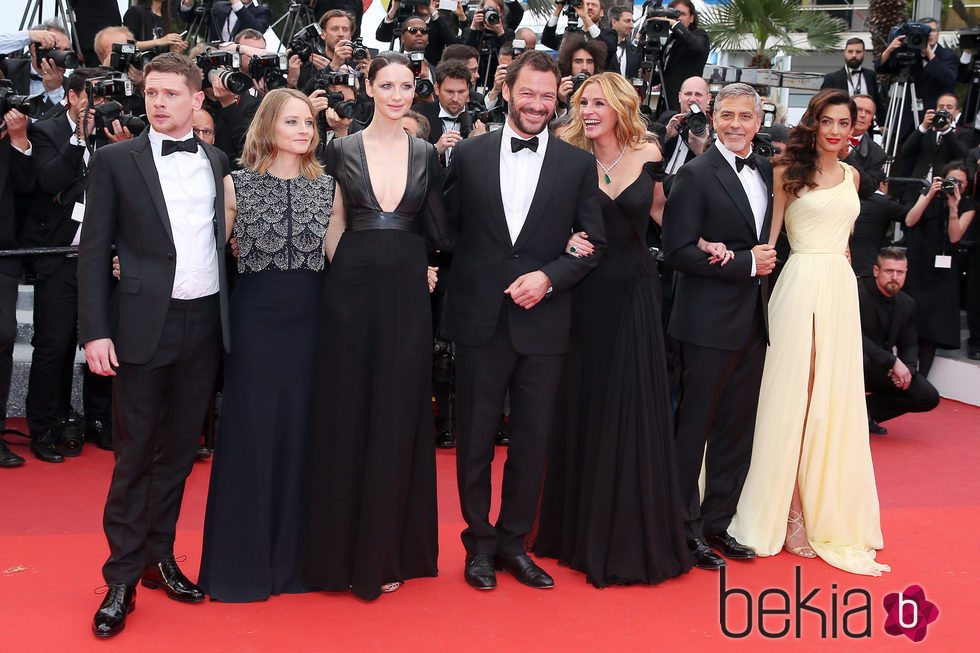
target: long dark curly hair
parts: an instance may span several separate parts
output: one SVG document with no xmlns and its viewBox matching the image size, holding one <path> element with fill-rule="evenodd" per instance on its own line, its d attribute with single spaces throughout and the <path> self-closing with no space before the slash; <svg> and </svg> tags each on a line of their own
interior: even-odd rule
<svg viewBox="0 0 980 653">
<path fill-rule="evenodd" d="M 819 124 L 819 120 L 828 107 L 841 105 L 848 106 L 853 124 L 856 119 L 857 109 L 855 104 L 845 91 L 837 89 L 824 89 L 812 97 L 806 110 L 799 122 L 790 132 L 788 141 L 780 162 L 785 165 L 783 172 L 783 187 L 786 192 L 795 196 L 805 188 L 812 188 L 817 185 L 815 181 L 817 153 L 814 143 Z"/>
</svg>

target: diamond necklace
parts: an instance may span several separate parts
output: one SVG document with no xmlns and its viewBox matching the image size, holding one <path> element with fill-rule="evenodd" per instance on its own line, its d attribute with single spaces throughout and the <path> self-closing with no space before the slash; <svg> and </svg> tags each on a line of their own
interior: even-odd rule
<svg viewBox="0 0 980 653">
<path fill-rule="evenodd" d="M 605 174 L 604 177 L 605 183 L 610 184 L 611 180 L 609 174 L 614 167 L 620 162 L 624 155 L 627 146 L 625 143 L 619 156 L 608 168 L 600 161 L 596 158 L 597 163 L 603 170 Z M 595 154 L 590 146 L 590 153 Z"/>
</svg>

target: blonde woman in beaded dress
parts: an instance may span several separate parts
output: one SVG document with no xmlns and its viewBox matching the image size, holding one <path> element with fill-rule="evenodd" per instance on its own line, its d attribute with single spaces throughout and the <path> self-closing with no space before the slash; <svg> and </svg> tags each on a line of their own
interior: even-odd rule
<svg viewBox="0 0 980 653">
<path fill-rule="evenodd" d="M 845 92 L 827 89 L 814 96 L 798 126 L 793 130 L 781 165 L 775 167 L 775 194 L 771 244 L 775 241 L 784 217 L 792 251 L 769 303 L 770 339 L 761 389 L 750 468 L 729 533 L 764 557 L 777 554 L 783 549 L 803 557 L 820 557 L 830 564 L 851 573 L 877 576 L 890 568 L 875 561 L 876 549 L 883 548 L 877 494 L 869 444 L 862 367 L 863 356 L 856 281 L 846 256 L 848 238 L 859 211 L 858 172 L 837 159 L 850 134 L 857 108 Z"/>
</svg>

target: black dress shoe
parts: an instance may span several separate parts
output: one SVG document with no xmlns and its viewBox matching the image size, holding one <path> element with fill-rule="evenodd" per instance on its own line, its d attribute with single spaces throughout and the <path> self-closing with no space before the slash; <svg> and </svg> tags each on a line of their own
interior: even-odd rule
<svg viewBox="0 0 980 653">
<path fill-rule="evenodd" d="M 508 446 L 510 443 L 510 429 L 508 416 L 503 416 L 495 440 L 495 446 Z"/>
<path fill-rule="evenodd" d="M 203 601 L 206 596 L 202 589 L 188 580 L 180 570 L 173 559 L 168 559 L 146 568 L 143 573 L 140 583 L 145 587 L 151 589 L 163 588 L 169 598 L 179 601 L 195 603 Z"/>
<path fill-rule="evenodd" d="M 95 614 L 93 622 L 93 631 L 97 637 L 110 637 L 119 633 L 124 629 L 127 615 L 135 609 L 135 588 L 122 584 L 110 585 L 102 604 Z"/>
<path fill-rule="evenodd" d="M 196 460 L 200 461 L 209 459 L 213 453 L 212 449 L 204 445 L 198 447 L 196 454 Z"/>
<path fill-rule="evenodd" d="M 712 550 L 703 538 L 696 538 L 687 542 L 695 562 L 697 568 L 709 570 L 716 570 L 727 566 L 725 560 Z"/>
<path fill-rule="evenodd" d="M 454 435 L 451 429 L 446 428 L 439 431 L 436 440 L 436 447 L 443 449 L 455 449 L 455 440 Z"/>
<path fill-rule="evenodd" d="M 86 440 L 95 443 L 98 448 L 111 451 L 113 448 L 113 444 L 111 428 L 109 424 L 102 420 L 93 420 L 86 423 L 85 436 Z"/>
<path fill-rule="evenodd" d="M 52 463 L 59 463 L 64 462 L 64 456 L 56 443 L 57 441 L 56 433 L 54 429 L 47 429 L 33 436 L 30 447 L 33 454 L 41 461 Z"/>
<path fill-rule="evenodd" d="M 0 438 L 0 468 L 10 468 L 19 466 L 25 463 L 25 459 L 9 450 L 6 443 Z"/>
<path fill-rule="evenodd" d="M 549 589 L 554 587 L 553 578 L 537 565 L 533 561 L 527 554 L 515 556 L 496 555 L 494 560 L 496 569 L 508 571 L 520 582 L 531 587 L 539 589 Z"/>
<path fill-rule="evenodd" d="M 496 577 L 494 570 L 493 558 L 490 554 L 478 553 L 467 557 L 464 572 L 464 578 L 469 585 L 477 589 L 484 590 L 488 590 L 496 588 L 497 584 Z"/>
<path fill-rule="evenodd" d="M 750 548 L 741 544 L 733 537 L 726 532 L 718 534 L 705 536 L 704 540 L 712 547 L 718 551 L 726 558 L 740 560 L 755 559 L 756 553 Z"/>
<path fill-rule="evenodd" d="M 876 435 L 887 435 L 888 431 L 885 427 L 869 419 L 869 433 Z"/>
</svg>

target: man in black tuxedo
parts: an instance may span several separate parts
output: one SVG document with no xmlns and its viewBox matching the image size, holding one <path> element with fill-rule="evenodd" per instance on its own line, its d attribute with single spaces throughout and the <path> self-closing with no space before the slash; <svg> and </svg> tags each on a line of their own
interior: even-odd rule
<svg viewBox="0 0 980 653">
<path fill-rule="evenodd" d="M 67 91 L 67 81 L 64 67 L 58 66 L 50 59 L 39 59 L 36 54 L 37 46 L 32 40 L 29 47 L 31 58 L 8 58 L 0 61 L 0 70 L 11 82 L 18 94 L 35 95 L 44 94 L 43 107 L 45 112 L 50 111 L 63 101 Z M 55 37 L 56 43 L 53 50 L 71 50 L 71 43 L 69 37 L 60 24 L 54 21 L 49 22 L 32 27 L 31 32 L 46 31 Z"/>
<path fill-rule="evenodd" d="M 37 181 L 30 212 L 20 231 L 21 247 L 63 247 L 78 244 L 85 199 L 85 177 L 90 156 L 85 142 L 94 130 L 94 117 L 88 106 L 101 104 L 102 98 L 89 99 L 86 90 L 86 80 L 102 76 L 105 72 L 92 68 L 77 68 L 70 77 L 66 107 L 55 115 L 32 124 L 29 130 L 32 147 L 31 160 Z M 76 348 L 76 326 L 78 306 L 76 256 L 43 256 L 31 260 L 31 266 L 36 279 L 34 286 L 34 325 L 33 348 L 26 401 L 26 415 L 32 440 L 31 449 L 35 456 L 44 462 L 62 462 L 65 456 L 78 456 L 81 452 L 82 440 L 60 432 L 60 423 L 67 415 L 59 414 L 64 387 L 70 387 L 72 368 L 64 365 L 66 358 L 73 359 Z M 111 380 L 86 373 L 83 395 L 87 437 L 103 449 L 111 449 Z M 114 142 L 130 137 L 120 129 L 120 135 L 110 137 Z"/>
<path fill-rule="evenodd" d="M 850 165 L 858 169 L 861 178 L 858 193 L 863 200 L 874 194 L 885 177 L 884 166 L 888 156 L 883 148 L 874 141 L 868 132 L 873 123 L 876 105 L 870 95 L 859 94 L 852 97 L 857 109 L 857 116 L 852 133 L 844 149 L 843 160 Z"/>
<path fill-rule="evenodd" d="M 240 32 L 245 29 L 254 29 L 263 35 L 269 27 L 272 18 L 270 9 L 253 0 L 219 0 L 213 4 L 210 15 L 207 19 L 209 30 L 208 41 L 230 41 Z M 179 10 L 179 16 L 186 24 L 193 21 L 194 0 L 182 0 Z"/>
<path fill-rule="evenodd" d="M 908 211 L 905 206 L 887 195 L 887 183 L 883 183 L 881 188 L 869 197 L 861 199 L 861 208 L 849 241 L 851 264 L 856 276 L 860 278 L 871 278 L 879 252 L 884 245 L 887 230 L 894 223 L 903 222 Z"/>
<path fill-rule="evenodd" d="M 227 239 L 223 196 L 232 187 L 227 156 L 193 137 L 193 112 L 202 105 L 201 72 L 191 59 L 175 53 L 163 53 L 145 66 L 145 91 L 150 127 L 136 139 L 100 148 L 89 163 L 86 207 L 78 259 L 79 335 L 90 367 L 95 373 L 117 377 L 113 385 L 113 436 L 116 462 L 105 508 L 104 527 L 111 553 L 102 570 L 109 589 L 92 623 L 98 637 L 117 635 L 133 607 L 137 580 L 150 589 L 162 587 L 172 600 L 202 602 L 205 594 L 182 574 L 173 558 L 173 545 L 184 483 L 193 465 L 205 413 L 214 384 L 222 339 L 228 350 L 227 289 L 223 259 Z M 121 275 L 114 292 L 110 292 L 111 245 L 116 245 Z"/>
<path fill-rule="evenodd" d="M 632 79 L 638 75 L 641 57 L 638 49 L 632 42 L 632 33 L 634 22 L 632 6 L 618 6 L 610 9 L 609 13 L 610 23 L 610 28 L 601 30 L 600 37 L 606 43 L 608 55 L 605 70 L 619 73 L 628 79 Z"/>
<path fill-rule="evenodd" d="M 521 582 L 536 588 L 552 588 L 553 580 L 525 554 L 524 539 L 534 522 L 546 454 L 546 442 L 564 354 L 569 343 L 571 288 L 596 265 L 605 241 L 599 203 L 596 163 L 590 155 L 549 135 L 546 128 L 556 106 L 558 71 L 554 60 L 544 52 L 525 52 L 509 66 L 503 94 L 509 105 L 508 122 L 501 130 L 458 144 L 446 179 L 446 209 L 457 231 L 452 272 L 447 290 L 443 335 L 456 343 L 457 417 L 457 473 L 462 512 L 467 525 L 461 536 L 466 550 L 465 580 L 476 589 L 496 588 L 495 566 L 508 570 Z M 504 473 L 499 517 L 495 525 L 488 521 L 491 501 L 491 462 L 505 395 L 509 389 L 512 438 Z M 585 231 L 598 250 L 593 256 L 579 259 L 565 253 L 566 240 L 573 231 Z"/>
<path fill-rule="evenodd" d="M 578 19 L 582 23 L 572 28 L 568 26 L 561 36 L 556 34 L 558 20 L 566 8 L 566 0 L 556 0 L 555 10 L 542 30 L 541 37 L 542 44 L 549 48 L 556 50 L 560 49 L 564 38 L 573 34 L 583 34 L 586 39 L 600 39 L 601 31 L 599 23 L 604 15 L 604 9 L 600 0 L 582 0 L 579 6 L 573 7 Z"/>
<path fill-rule="evenodd" d="M 821 89 L 831 88 L 843 90 L 853 97 L 863 94 L 870 97 L 875 106 L 879 106 L 879 97 L 875 70 L 861 67 L 865 56 L 865 45 L 863 40 L 857 37 L 846 40 L 844 52 L 845 66 L 841 68 L 826 74 L 822 83 Z"/>
<path fill-rule="evenodd" d="M 922 109 L 934 109 L 941 94 L 953 92 L 958 70 L 958 58 L 954 52 L 938 44 L 939 32 L 937 20 L 931 18 L 921 18 L 918 22 L 931 26 L 927 46 L 919 52 L 909 68 L 911 82 L 915 82 L 916 96 L 921 104 Z M 899 36 L 892 40 L 882 54 L 876 66 L 876 72 L 880 74 L 895 74 L 901 69 L 897 56 L 892 56 L 897 49 L 904 46 L 905 36 Z M 915 128 L 910 84 L 902 101 L 903 110 L 902 121 L 898 127 L 899 143 Z M 918 112 L 918 120 L 922 119 L 921 108 Z"/>
<path fill-rule="evenodd" d="M 675 174 L 681 166 L 704 152 L 711 138 L 710 126 L 701 133 L 693 132 L 685 117 L 693 105 L 697 105 L 703 113 L 707 113 L 711 103 L 711 95 L 706 81 L 698 74 L 684 81 L 678 94 L 679 111 L 666 111 L 659 117 L 659 122 L 666 125 L 664 152 L 665 169 L 668 175 Z"/>
<path fill-rule="evenodd" d="M 870 428 L 873 434 L 888 434 L 879 423 L 909 412 L 928 412 L 939 404 L 939 393 L 924 376 L 917 373 L 918 350 L 914 299 L 902 291 L 908 267 L 905 251 L 893 248 L 884 248 L 880 252 L 873 270 L 874 278 L 859 281 L 859 295 L 863 340 L 864 370 Z"/>
<path fill-rule="evenodd" d="M 749 85 L 739 83 L 726 86 L 716 96 L 713 120 L 718 139 L 713 146 L 678 171 L 665 207 L 663 225 L 665 260 L 675 271 L 675 288 L 667 332 L 681 344 L 681 392 L 676 414 L 676 441 L 681 495 L 688 543 L 699 569 L 719 569 L 727 564 L 708 545 L 732 559 L 754 558 L 756 554 L 726 533 L 748 471 L 767 337 L 768 278 L 775 264 L 775 250 L 768 244 L 772 211 L 772 164 L 752 152 L 751 141 L 762 125 L 761 99 Z M 700 240 L 723 243 L 727 249 L 725 264 L 714 263 L 698 246 Z M 703 459 L 706 472 L 703 502 L 697 485 Z"/>
<path fill-rule="evenodd" d="M 668 19 L 671 23 L 670 33 L 661 53 L 661 63 L 665 87 L 662 91 L 662 95 L 669 109 L 678 110 L 678 104 L 676 99 L 684 81 L 694 76 L 702 76 L 710 48 L 709 36 L 705 30 L 699 27 L 699 16 L 692 0 L 673 0 L 669 6 L 681 13 L 678 19 Z"/>
<path fill-rule="evenodd" d="M 29 193 L 34 181 L 30 163 L 31 145 L 27 136 L 28 117 L 13 109 L 0 118 L 0 248 L 13 249 L 18 247 L 16 236 L 17 214 L 14 193 Z M 12 356 L 17 333 L 16 307 L 20 272 L 20 261 L 13 257 L 0 259 L 0 432 L 6 426 L 6 412 L 12 373 Z M 24 458 L 11 452 L 0 437 L 0 467 L 15 467 L 24 463 Z"/>
<path fill-rule="evenodd" d="M 428 137 L 429 142 L 433 143 L 445 166 L 450 164 L 454 148 L 464 137 L 461 132 L 461 118 L 469 99 L 470 88 L 469 81 L 471 76 L 466 64 L 459 60 L 452 59 L 440 63 L 436 68 L 435 102 L 426 102 L 414 105 L 413 110 L 425 116 L 430 126 Z M 486 129 L 478 120 L 467 137 L 485 133 Z"/>
<path fill-rule="evenodd" d="M 930 109 L 925 112 L 918 128 L 910 133 L 901 146 L 901 157 L 907 171 L 906 176 L 926 179 L 936 176 L 949 162 L 964 160 L 967 156 L 968 150 L 961 139 L 957 138 L 956 128 L 959 115 L 957 98 L 951 93 L 940 95 L 935 109 Z M 922 187 L 906 183 L 903 197 L 906 204 L 912 205 Z M 953 117 L 953 121 L 941 127 L 938 122 L 934 122 L 937 110 L 944 110 Z"/>
</svg>

